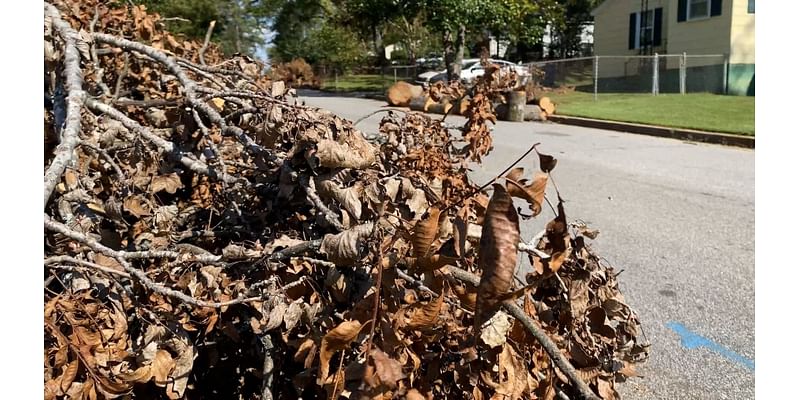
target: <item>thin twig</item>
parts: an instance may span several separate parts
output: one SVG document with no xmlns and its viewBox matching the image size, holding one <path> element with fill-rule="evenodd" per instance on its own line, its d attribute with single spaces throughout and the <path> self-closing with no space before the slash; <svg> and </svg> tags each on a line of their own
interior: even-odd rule
<svg viewBox="0 0 800 400">
<path fill-rule="evenodd" d="M 83 266 L 92 268 L 106 273 L 113 274 L 125 277 L 130 279 L 130 274 L 124 271 L 119 270 L 103 266 L 98 264 L 68 256 L 52 256 L 44 259 L 44 264 L 50 266 L 54 266 L 54 264 L 66 263 L 70 263 L 77 264 Z"/>
<path fill-rule="evenodd" d="M 156 293 L 179 300 L 186 304 L 197 307 L 220 308 L 232 305 L 245 303 L 262 300 L 262 297 L 240 298 L 224 302 L 210 302 L 196 299 L 183 293 L 157 283 L 151 280 L 144 271 L 135 268 L 126 260 L 124 251 L 116 251 L 101 244 L 94 239 L 84 234 L 74 231 L 65 225 L 53 220 L 45 213 L 44 225 L 46 229 L 59 233 L 69 238 L 84 244 L 93 250 L 113 258 L 117 260 L 126 272 L 133 278 L 137 280 L 146 288 Z"/>
<path fill-rule="evenodd" d="M 199 52 L 199 59 L 202 65 L 206 65 L 204 58 L 204 54 L 207 48 L 217 20 L 212 20 L 209 24 L 204 40 L 203 44 Z"/>
<path fill-rule="evenodd" d="M 373 115 L 383 112 L 398 112 L 406 114 L 410 113 L 409 112 L 404 110 L 392 108 L 386 108 L 384 109 L 380 109 L 372 112 L 360 118 L 353 123 L 353 126 L 355 126 L 364 120 L 368 118 Z"/>
<path fill-rule="evenodd" d="M 272 254 L 264 259 L 266 261 L 280 261 L 311 251 L 317 251 L 320 247 L 322 243 L 322 239 L 318 239 L 300 243 L 286 248 Z"/>
<path fill-rule="evenodd" d="M 261 336 L 261 342 L 264 349 L 264 361 L 262 369 L 262 381 L 261 400 L 272 400 L 273 398 L 271 390 L 273 377 L 274 365 L 272 358 L 272 351 L 275 349 L 269 334 L 268 333 Z"/>
<path fill-rule="evenodd" d="M 123 57 L 123 67 L 122 71 L 118 74 L 117 79 L 115 85 L 115 89 L 114 93 L 112 97 L 112 102 L 116 102 L 119 97 L 122 86 L 122 82 L 127 75 L 129 71 L 129 54 L 125 53 Z"/>
<path fill-rule="evenodd" d="M 339 220 L 337 215 L 325 205 L 313 186 L 313 180 L 309 180 L 301 184 L 306 193 L 309 202 L 317 208 L 323 215 L 326 221 L 332 225 L 336 230 L 341 231 L 346 230 Z"/>
<path fill-rule="evenodd" d="M 219 179 L 231 184 L 234 184 L 242 179 L 231 176 L 224 171 L 219 172 L 200 161 L 186 155 L 177 149 L 173 143 L 162 138 L 152 132 L 147 128 L 141 125 L 113 107 L 91 98 L 86 100 L 87 106 L 91 109 L 104 114 L 122 123 L 126 128 L 139 134 L 159 148 L 163 154 L 172 156 L 178 160 L 182 165 L 195 172 L 209 176 L 215 179 Z"/>
<path fill-rule="evenodd" d="M 580 377 L 575 369 L 561 352 L 558 347 L 541 328 L 537 326 L 535 321 L 521 308 L 514 301 L 508 300 L 503 303 L 503 307 L 516 319 L 523 325 L 526 329 L 542 346 L 559 369 L 566 375 L 569 380 L 578 390 L 583 399 L 599 400 L 599 398 Z M 447 268 L 451 275 L 457 279 L 471 284 L 477 287 L 480 283 L 480 277 L 462 269 L 451 266 Z"/>
<path fill-rule="evenodd" d="M 95 69 L 95 80 L 103 92 L 104 95 L 109 96 L 111 95 L 110 90 L 103 80 L 104 69 L 101 65 L 96 51 L 96 47 L 94 44 L 90 44 L 90 53 Z M 95 5 L 93 18 L 90 23 L 89 28 L 90 34 L 94 32 L 95 27 L 99 19 L 99 7 Z"/>
<path fill-rule="evenodd" d="M 197 96 L 200 86 L 194 81 L 189 78 L 174 58 L 155 48 L 111 35 L 96 33 L 91 36 L 96 40 L 107 44 L 143 54 L 164 65 L 172 74 L 176 76 L 185 90 L 185 96 L 189 103 L 209 117 L 211 121 L 219 126 L 223 133 L 229 133 L 233 135 L 250 151 L 256 155 L 263 156 L 265 160 L 274 162 L 278 160 L 272 152 L 260 146 L 239 127 L 228 125 L 220 114 Z"/>
<path fill-rule="evenodd" d="M 55 150 L 55 156 L 44 174 L 44 205 L 45 207 L 54 189 L 58 183 L 67 166 L 75 156 L 75 149 L 80 141 L 79 135 L 81 128 L 81 112 L 83 101 L 86 95 L 82 88 L 83 80 L 80 65 L 80 54 L 77 48 L 78 34 L 70 25 L 61 19 L 61 15 L 57 8 L 47 3 L 44 3 L 45 14 L 51 18 L 53 26 L 65 42 L 64 61 L 64 73 L 66 77 L 67 94 L 67 108 L 66 125 L 63 131 L 61 141 Z"/>
<path fill-rule="evenodd" d="M 107 160 L 114 170 L 116 174 L 120 179 L 124 179 L 125 177 L 124 173 L 111 156 L 104 150 L 92 144 L 85 142 L 81 142 L 80 145 L 89 148 L 97 153 Z"/>
<path fill-rule="evenodd" d="M 442 213 L 461 203 L 465 200 L 471 197 L 480 192 L 487 187 L 496 181 L 504 176 L 510 170 L 530 153 L 534 150 L 536 146 L 541 143 L 537 143 L 533 144 L 530 148 L 511 164 L 507 167 L 494 178 L 486 183 L 480 187 L 474 190 L 468 195 L 463 197 L 457 201 L 446 207 L 441 211 Z"/>
</svg>

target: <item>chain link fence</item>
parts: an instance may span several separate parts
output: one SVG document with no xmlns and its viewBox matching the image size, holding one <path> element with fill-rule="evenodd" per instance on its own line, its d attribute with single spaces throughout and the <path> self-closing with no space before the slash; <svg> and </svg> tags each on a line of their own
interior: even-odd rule
<svg viewBox="0 0 800 400">
<path fill-rule="evenodd" d="M 314 66 L 314 72 L 317 77 L 323 81 L 328 82 L 328 86 L 337 87 L 339 78 L 346 77 L 350 80 L 355 76 L 371 77 L 368 79 L 378 82 L 384 91 L 394 83 L 400 81 L 414 82 L 418 74 L 428 70 L 418 65 L 390 65 L 381 67 L 367 66 L 362 66 L 349 69 L 345 72 L 339 69 L 333 67 L 322 65 Z"/>
<path fill-rule="evenodd" d="M 616 93 L 649 93 L 655 95 L 663 93 L 697 93 L 702 92 L 722 94 L 727 93 L 727 56 L 720 54 L 702 55 L 680 54 L 655 54 L 636 56 L 597 56 L 558 60 L 534 62 L 527 65 L 536 84 L 542 87 L 551 89 L 570 88 L 581 92 L 594 93 L 596 100 L 599 94 Z"/>
</svg>

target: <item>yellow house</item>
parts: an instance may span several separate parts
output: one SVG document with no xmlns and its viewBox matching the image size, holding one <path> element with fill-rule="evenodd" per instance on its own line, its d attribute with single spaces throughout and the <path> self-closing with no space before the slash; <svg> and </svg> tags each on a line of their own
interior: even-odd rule
<svg viewBox="0 0 800 400">
<path fill-rule="evenodd" d="M 711 91 L 724 91 L 730 94 L 755 95 L 755 0 L 606 0 L 592 11 L 594 18 L 594 51 L 599 57 L 599 77 L 608 79 L 630 77 L 640 73 L 644 78 L 646 69 L 653 70 L 652 61 L 635 57 L 623 58 L 602 56 L 632 56 L 656 54 L 687 54 L 687 86 L 706 88 Z M 680 57 L 662 57 L 660 66 L 665 82 L 671 76 L 676 83 Z"/>
</svg>

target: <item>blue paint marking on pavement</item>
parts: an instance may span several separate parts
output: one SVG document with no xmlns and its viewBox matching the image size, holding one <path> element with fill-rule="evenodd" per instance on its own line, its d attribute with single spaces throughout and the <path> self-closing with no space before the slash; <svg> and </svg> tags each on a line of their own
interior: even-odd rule
<svg viewBox="0 0 800 400">
<path fill-rule="evenodd" d="M 691 331 L 682 324 L 673 321 L 666 324 L 666 326 L 674 331 L 680 336 L 682 345 L 688 349 L 692 349 L 704 347 L 721 355 L 738 364 L 743 366 L 751 371 L 755 371 L 755 365 L 754 360 L 751 360 L 707 338 L 697 334 Z"/>
</svg>

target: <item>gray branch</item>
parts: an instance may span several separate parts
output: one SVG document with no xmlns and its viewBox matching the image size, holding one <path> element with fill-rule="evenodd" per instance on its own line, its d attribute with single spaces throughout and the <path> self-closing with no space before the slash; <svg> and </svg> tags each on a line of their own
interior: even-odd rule
<svg viewBox="0 0 800 400">
<path fill-rule="evenodd" d="M 86 94 L 82 88 L 83 78 L 80 66 L 80 54 L 77 47 L 78 33 L 69 24 L 62 20 L 59 11 L 52 5 L 44 3 L 45 15 L 51 17 L 53 26 L 65 42 L 64 66 L 67 88 L 67 113 L 65 127 L 61 136 L 61 141 L 55 150 L 55 156 L 44 175 L 44 205 L 45 207 L 54 189 L 58 183 L 67 166 L 75 156 L 75 149 L 80 141 L 79 135 L 81 127 L 81 108 Z"/>
</svg>

